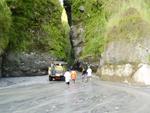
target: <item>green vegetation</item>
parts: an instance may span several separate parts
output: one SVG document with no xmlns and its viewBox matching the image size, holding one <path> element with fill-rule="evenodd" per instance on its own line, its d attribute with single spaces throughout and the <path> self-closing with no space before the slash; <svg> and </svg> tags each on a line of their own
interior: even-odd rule
<svg viewBox="0 0 150 113">
<path fill-rule="evenodd" d="M 106 26 L 107 31 L 106 34 L 107 35 L 106 37 L 108 41 L 115 40 L 120 40 L 125 39 L 131 42 L 136 41 L 140 38 L 147 36 L 149 33 L 150 28 L 149 23 L 150 25 L 149 16 L 150 18 L 149 12 L 149 8 L 147 6 L 146 2 L 145 2 L 142 0 L 130 0 L 128 1 L 124 1 L 118 8 L 118 12 L 111 14 L 110 18 Z M 122 2 L 121 0 L 119 1 Z"/>
<path fill-rule="evenodd" d="M 9 30 L 11 25 L 11 13 L 9 9 L 9 8 L 4 0 L 0 0 L 0 55 L 3 51 L 4 53 L 5 48 L 7 47 L 9 38 L 8 37 Z"/>
<path fill-rule="evenodd" d="M 81 57 L 95 56 L 96 57 L 100 55 L 104 50 L 105 46 L 111 41 L 116 40 L 120 40 L 124 39 L 130 42 L 138 41 L 138 39 L 148 36 L 149 36 L 150 26 L 150 4 L 149 0 L 89 0 L 91 1 L 85 0 L 76 0 L 74 1 L 72 0 L 73 12 L 73 24 L 82 24 L 82 25 L 85 29 L 85 37 L 84 35 L 85 40 L 84 49 L 82 53 Z M 86 9 L 83 13 L 79 11 L 80 6 L 82 6 Z"/>
<path fill-rule="evenodd" d="M 65 28 L 61 20 L 62 10 L 63 9 L 59 2 L 59 0 L 10 0 L 1 0 L 0 3 L 0 25 L 1 23 L 0 30 L 0 54 L 7 46 L 7 50 L 15 52 L 33 52 L 48 53 L 53 56 L 57 58 L 65 60 L 69 57 L 70 51 L 70 47 L 69 38 L 67 32 L 70 30 Z"/>
<path fill-rule="evenodd" d="M 69 40 L 69 27 L 66 23 L 61 21 L 61 16 L 63 9 L 58 0 L 1 0 L 0 3 L 0 53 L 2 53 L 6 48 L 11 51 L 18 52 L 45 52 L 58 58 L 62 59 L 66 59 L 70 56 L 70 52 L 71 48 Z M 78 25 L 82 25 L 85 30 L 84 35 L 84 44 L 83 51 L 80 58 L 85 58 L 89 56 L 92 56 L 96 58 L 100 56 L 108 42 L 115 40 L 120 40 L 125 39 L 131 42 L 136 41 L 139 39 L 150 35 L 150 0 L 68 0 L 67 2 L 72 5 L 72 13 L 73 24 Z M 80 6 L 83 6 L 84 12 L 79 10 Z"/>
<path fill-rule="evenodd" d="M 104 49 L 105 40 L 104 39 L 104 35 L 106 20 L 102 5 L 102 1 L 90 0 L 91 1 L 81 0 L 77 0 L 72 3 L 73 9 L 73 24 L 77 24 L 81 22 L 84 27 L 85 31 L 85 37 L 84 42 L 85 40 L 85 45 L 83 49 L 84 49 L 81 56 L 82 57 L 94 56 L 95 57 L 99 56 Z M 85 12 L 80 12 L 79 9 L 80 6 L 83 6 L 85 8 Z"/>
</svg>

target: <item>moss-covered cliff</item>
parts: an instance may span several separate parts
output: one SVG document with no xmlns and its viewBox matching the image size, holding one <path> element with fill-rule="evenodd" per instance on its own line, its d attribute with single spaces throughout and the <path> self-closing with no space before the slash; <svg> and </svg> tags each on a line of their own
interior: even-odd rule
<svg viewBox="0 0 150 113">
<path fill-rule="evenodd" d="M 80 55 L 80 57 L 93 56 L 98 56 L 98 58 L 103 51 L 104 53 L 104 48 L 106 47 L 108 43 L 114 40 L 120 40 L 124 39 L 132 42 L 135 41 L 140 38 L 144 37 L 149 34 L 149 19 L 150 15 L 149 11 L 149 1 L 147 0 L 89 0 L 91 1 L 85 0 L 78 0 L 74 1 L 72 0 L 72 7 L 73 17 L 72 15 L 73 21 L 73 25 L 82 25 L 85 31 L 83 36 L 84 38 L 84 44 L 83 49 Z"/>
<path fill-rule="evenodd" d="M 73 23 L 73 27 L 82 28 L 84 32 L 77 32 L 77 35 L 73 35 L 73 39 L 78 39 L 78 37 L 82 37 L 82 43 L 80 54 L 78 54 L 80 59 L 84 59 L 87 62 L 95 60 L 100 60 L 100 63 L 98 71 L 98 75 L 100 75 L 102 79 L 109 80 L 125 81 L 129 80 L 132 81 L 134 73 L 139 69 L 140 63 L 144 63 L 149 64 L 150 62 L 149 58 L 150 54 L 150 44 L 149 46 L 150 40 L 150 4 L 149 0 L 76 0 L 72 0 Z M 75 32 L 78 30 L 72 30 Z"/>
<path fill-rule="evenodd" d="M 13 23 L 11 29 L 10 43 L 9 48 L 14 50 L 15 51 L 39 52 L 47 52 L 54 56 L 58 58 L 65 59 L 67 59 L 68 49 L 68 38 L 64 31 L 61 20 L 62 8 L 58 0 L 31 0 L 33 1 L 27 0 L 7 0 L 7 3 L 12 13 L 12 19 Z"/>
<path fill-rule="evenodd" d="M 0 55 L 1 55 L 3 51 L 4 53 L 5 48 L 6 48 L 9 41 L 9 32 L 11 24 L 11 13 L 9 7 L 7 5 L 5 0 L 1 0 L 0 3 Z"/>
<path fill-rule="evenodd" d="M 104 34 L 106 22 L 106 16 L 104 12 L 104 8 L 103 5 L 104 5 L 103 1 L 97 0 L 89 0 L 91 1 L 83 0 L 75 0 L 77 1 L 72 1 L 73 17 L 72 15 L 73 21 L 73 25 L 78 25 L 82 26 L 85 32 L 83 33 L 85 34 L 81 36 L 85 39 L 83 39 L 83 49 L 81 53 L 80 52 L 80 57 L 82 58 L 91 57 L 91 56 L 95 58 L 100 56 L 101 52 L 103 52 L 104 48 L 105 41 L 104 38 Z"/>
<path fill-rule="evenodd" d="M 1 72 L 2 68 L 1 70 L 2 66 L 2 55 L 5 51 L 6 47 L 7 48 L 9 41 L 9 32 L 11 24 L 11 12 L 8 6 L 7 5 L 5 0 L 1 0 L 0 3 L 0 78 L 1 76 Z"/>
<path fill-rule="evenodd" d="M 0 60 L 0 66 L 2 66 L 2 73 L 6 76 L 36 75 L 38 72 L 38 75 L 42 74 L 46 72 L 47 66 L 49 66 L 52 60 L 61 60 L 68 61 L 70 58 L 70 51 L 71 49 L 69 35 L 69 27 L 66 22 L 62 21 L 62 16 L 63 8 L 58 0 L 4 0 L 0 0 L 0 25 L 1 23 L 0 30 L 0 54 L 3 50 L 2 60 Z"/>
</svg>

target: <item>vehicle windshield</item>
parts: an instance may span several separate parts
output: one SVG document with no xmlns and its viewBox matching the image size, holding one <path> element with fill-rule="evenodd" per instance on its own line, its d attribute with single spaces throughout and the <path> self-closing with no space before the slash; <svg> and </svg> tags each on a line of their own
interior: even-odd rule
<svg viewBox="0 0 150 113">
<path fill-rule="evenodd" d="M 59 72 L 63 72 L 64 70 L 62 66 L 55 66 L 55 69 L 57 73 Z"/>
</svg>

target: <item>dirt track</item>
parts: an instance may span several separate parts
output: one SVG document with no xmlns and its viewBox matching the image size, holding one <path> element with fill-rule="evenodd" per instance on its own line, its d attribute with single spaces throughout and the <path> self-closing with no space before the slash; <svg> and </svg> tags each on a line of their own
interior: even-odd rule
<svg viewBox="0 0 150 113">
<path fill-rule="evenodd" d="M 47 76 L 37 77 L 16 78 L 4 79 L 0 80 L 1 81 L 0 94 L 0 113 L 150 113 L 150 108 L 149 110 L 150 102 L 150 87 L 133 86 L 117 83 L 106 82 L 100 81 L 94 77 L 91 81 L 87 82 L 88 83 L 83 82 L 79 79 L 76 84 L 71 84 L 69 89 L 64 82 L 59 81 L 55 81 L 49 82 Z"/>
</svg>

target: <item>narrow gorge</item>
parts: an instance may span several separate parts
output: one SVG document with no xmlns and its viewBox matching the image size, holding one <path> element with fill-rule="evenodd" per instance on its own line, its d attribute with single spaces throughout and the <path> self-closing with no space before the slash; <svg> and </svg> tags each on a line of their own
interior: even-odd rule
<svg viewBox="0 0 150 113">
<path fill-rule="evenodd" d="M 4 77 L 11 76 L 20 76 L 43 75 L 47 73 L 47 66 L 50 66 L 51 61 L 58 60 L 68 62 L 68 63 L 79 62 L 90 65 L 92 68 L 102 80 L 106 80 L 126 82 L 136 82 L 150 84 L 150 78 L 148 74 L 150 69 L 149 62 L 150 64 L 150 51 L 149 53 L 150 45 L 150 2 L 147 0 L 77 0 L 63 0 L 63 7 L 59 0 L 44 0 L 46 1 L 38 0 L 29 1 L 19 0 L 1 0 L 0 19 L 1 26 L 0 27 L 0 72 Z M 63 17 L 62 14 L 66 11 L 67 16 Z M 67 17 L 67 21 L 62 20 Z"/>
</svg>

